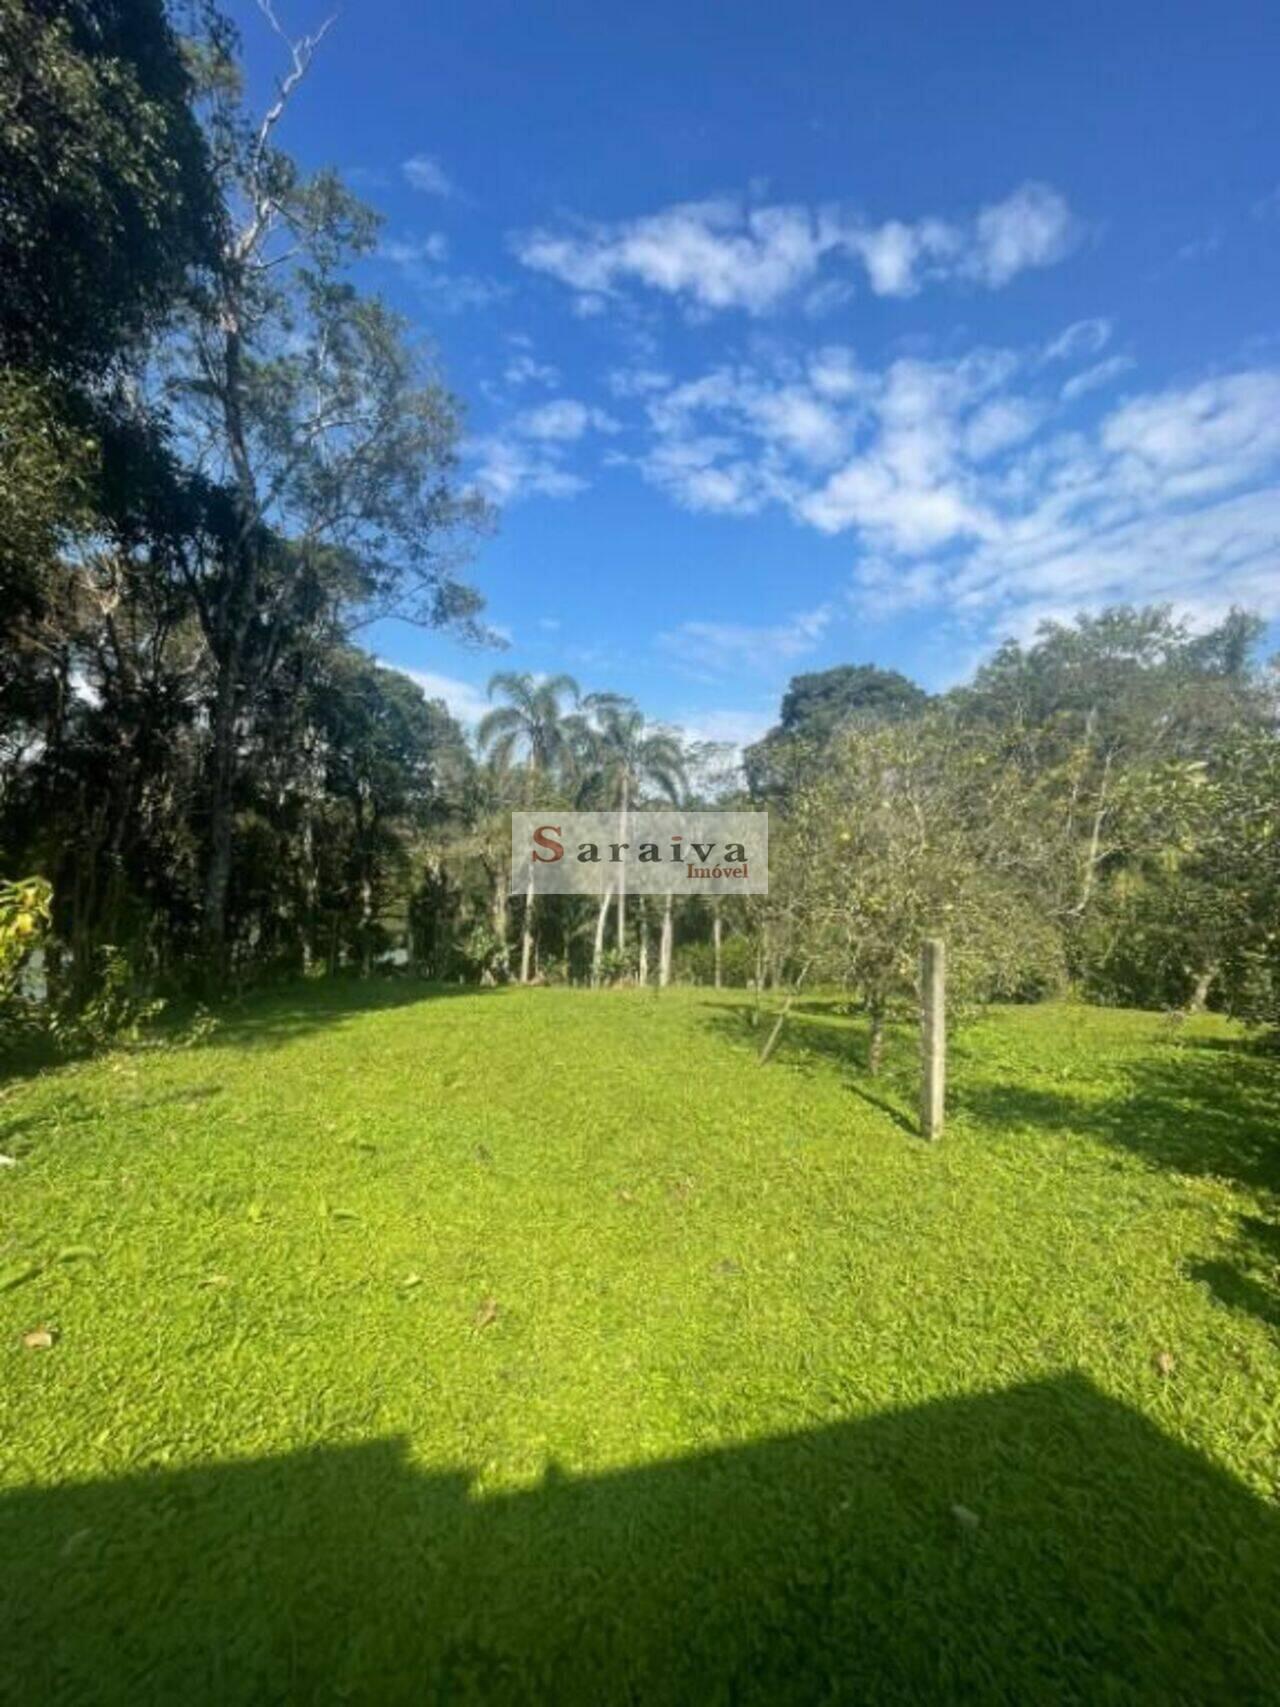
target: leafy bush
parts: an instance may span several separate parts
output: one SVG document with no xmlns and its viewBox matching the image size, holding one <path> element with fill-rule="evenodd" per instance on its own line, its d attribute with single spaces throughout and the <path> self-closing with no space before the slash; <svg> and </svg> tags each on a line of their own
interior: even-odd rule
<svg viewBox="0 0 1280 1707">
<path fill-rule="evenodd" d="M 722 942 L 721 959 L 722 984 L 728 987 L 746 987 L 756 975 L 756 948 L 753 939 L 743 934 L 726 934 Z M 698 941 L 681 945 L 674 954 L 674 970 L 677 981 L 710 985 L 714 983 L 714 948 L 710 941 Z"/>
<path fill-rule="evenodd" d="M 20 881 L 0 883 L 0 1046 L 11 1046 L 29 1033 L 38 1022 L 40 1008 L 25 996 L 22 990 L 22 976 L 36 950 L 44 945 L 51 919 L 52 887 L 44 878 L 32 877 Z"/>
</svg>

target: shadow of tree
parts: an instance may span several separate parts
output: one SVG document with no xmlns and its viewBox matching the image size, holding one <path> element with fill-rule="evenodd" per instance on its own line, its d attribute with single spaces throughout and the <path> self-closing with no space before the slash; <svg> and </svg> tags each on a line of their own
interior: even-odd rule
<svg viewBox="0 0 1280 1707">
<path fill-rule="evenodd" d="M 23 1490 L 0 1498 L 0 1569 L 7 1653 L 0 1694 L 16 1703 L 505 1702 L 590 1703 L 1079 1702 L 1249 1702 L 1272 1698 L 1280 1659 L 1280 1522 L 1241 1485 L 1078 1377 L 1068 1376 L 583 1479 L 554 1471 L 530 1490 L 476 1498 L 466 1475 L 418 1472 L 399 1439 L 60 1488 Z"/>
<path fill-rule="evenodd" d="M 209 1012 L 216 1025 L 198 1045 L 199 1049 L 271 1049 L 320 1030 L 346 1025 L 363 1014 L 452 997 L 490 997 L 503 994 L 506 987 L 433 983 L 407 975 L 362 977 L 345 973 L 334 977 L 292 981 L 217 1003 Z M 22 1048 L 0 1056 L 0 1089 L 66 1063 L 50 1038 L 38 1038 Z M 182 1038 L 197 1011 L 190 1003 L 173 1003 L 138 1048 L 142 1053 L 151 1045 Z"/>
<path fill-rule="evenodd" d="M 1191 1270 L 1226 1306 L 1246 1310 L 1274 1326 L 1280 1325 L 1280 1061 L 1271 1051 L 1227 1039 L 1187 1039 L 1125 1062 L 1121 1093 L 1100 1100 L 1016 1084 L 993 1084 L 959 1078 L 953 1091 L 956 1107 L 976 1122 L 999 1130 L 1041 1127 L 1091 1136 L 1137 1156 L 1153 1167 L 1180 1174 L 1223 1179 L 1261 1196 L 1267 1213 L 1238 1216 L 1234 1245 L 1222 1259 L 1205 1262 Z"/>
<path fill-rule="evenodd" d="M 812 998 L 792 1005 L 771 1063 L 808 1071 L 826 1070 L 833 1065 L 850 1076 L 847 1088 L 911 1136 L 920 1136 L 915 1104 L 917 1095 L 918 1043 L 908 1028 L 892 1025 L 886 1028 L 884 1060 L 880 1074 L 871 1080 L 866 1073 L 869 1024 L 846 998 Z M 707 1026 L 729 1042 L 758 1051 L 781 1010 L 781 1001 L 761 1009 L 755 1024 L 751 1004 L 711 1001 L 701 1004 L 708 1015 Z"/>
<path fill-rule="evenodd" d="M 272 1049 L 318 1031 L 343 1026 L 367 1014 L 449 998 L 487 998 L 504 994 L 504 987 L 434 983 L 409 976 L 359 978 L 353 974 L 299 982 L 232 1001 L 213 1012 L 218 1024 L 201 1048 Z"/>
</svg>

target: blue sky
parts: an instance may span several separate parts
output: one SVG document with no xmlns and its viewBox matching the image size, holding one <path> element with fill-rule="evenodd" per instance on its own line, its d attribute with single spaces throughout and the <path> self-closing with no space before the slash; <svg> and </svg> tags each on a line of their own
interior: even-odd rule
<svg viewBox="0 0 1280 1707">
<path fill-rule="evenodd" d="M 1059 7 L 1002 4 L 688 3 L 366 0 L 339 15 L 282 134 L 305 164 L 342 167 L 386 218 L 382 248 L 365 273 L 438 347 L 445 377 L 467 404 L 466 472 L 502 506 L 500 532 L 481 546 L 472 573 L 511 649 L 494 655 L 395 625 L 374 634 L 375 649 L 473 716 L 492 669 L 570 670 L 588 687 L 631 692 L 649 713 L 714 738 L 749 740 L 770 723 L 790 675 L 840 662 L 878 661 L 936 688 L 962 678 L 1003 634 L 1029 635 L 1038 620 L 1120 600 L 1172 602 L 1201 622 L 1238 602 L 1280 617 L 1280 24 L 1271 5 L 1178 3 Z M 255 6 L 239 0 L 251 86 L 264 89 L 280 55 Z M 297 34 L 321 21 L 323 0 L 279 0 L 281 21 Z"/>
</svg>

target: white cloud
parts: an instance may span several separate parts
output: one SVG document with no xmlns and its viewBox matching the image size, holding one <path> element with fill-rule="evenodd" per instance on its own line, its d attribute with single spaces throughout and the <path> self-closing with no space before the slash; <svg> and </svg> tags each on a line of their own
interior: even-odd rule
<svg viewBox="0 0 1280 1707">
<path fill-rule="evenodd" d="M 1111 322 L 1104 318 L 1096 317 L 1075 322 L 1064 329 L 1044 350 L 1044 360 L 1075 360 L 1098 354 L 1110 339 L 1112 331 Z"/>
<path fill-rule="evenodd" d="M 1190 239 L 1179 246 L 1176 252 L 1176 259 L 1182 262 L 1196 262 L 1209 259 L 1221 250 L 1225 242 L 1225 235 L 1221 229 L 1215 229 L 1200 236 Z"/>
<path fill-rule="evenodd" d="M 874 228 L 856 228 L 847 233 L 847 246 L 860 255 L 866 267 L 871 288 L 876 295 L 903 297 L 913 295 L 921 288 L 923 269 L 954 260 L 963 247 L 963 239 L 956 228 L 936 219 L 929 219 L 913 225 L 894 220 Z"/>
<path fill-rule="evenodd" d="M 689 740 L 727 745 L 733 750 L 733 762 L 737 762 L 742 748 L 753 744 L 762 738 L 774 721 L 772 716 L 765 712 L 722 708 L 677 713 L 671 720 L 674 726 L 682 730 Z"/>
<path fill-rule="evenodd" d="M 456 194 L 455 186 L 436 157 L 421 153 L 410 157 L 402 162 L 401 171 L 409 186 L 419 192 L 447 199 Z"/>
<path fill-rule="evenodd" d="M 449 240 L 442 232 L 383 239 L 376 249 L 376 258 L 397 269 L 404 281 L 417 291 L 428 306 L 438 311 L 454 313 L 491 306 L 509 293 L 509 288 L 491 279 L 446 271 L 442 265 L 450 253 Z"/>
<path fill-rule="evenodd" d="M 827 535 L 848 537 L 856 549 L 855 594 L 859 605 L 877 611 L 933 604 L 971 621 L 1014 623 L 1038 613 L 1123 600 L 1163 600 L 1189 612 L 1213 612 L 1235 601 L 1280 615 L 1280 369 L 1260 367 L 1104 403 L 1101 413 L 1077 414 L 1076 405 L 1132 368 L 1126 356 L 1087 365 L 1062 382 L 1041 352 L 979 349 L 957 359 L 900 358 L 881 368 L 865 367 L 844 347 L 829 345 L 805 359 L 766 351 L 754 365 L 722 366 L 649 397 L 649 440 L 633 460 L 645 477 L 687 509 L 747 517 L 776 506 Z M 689 623 L 663 638 L 666 651 L 689 665 L 722 674 L 730 662 L 763 669 L 812 645 L 826 618 L 823 606 L 815 627 L 795 623 L 757 629 L 733 623 Z M 1097 353 L 1103 333 L 1075 327 L 1059 338 L 1055 364 Z"/>
<path fill-rule="evenodd" d="M 817 648 L 834 616 L 833 607 L 824 605 L 772 625 L 752 626 L 734 622 L 690 621 L 660 635 L 657 642 L 663 651 L 701 676 L 717 677 L 737 673 L 776 675 L 796 659 Z"/>
<path fill-rule="evenodd" d="M 591 298 L 604 298 L 622 281 L 633 279 L 670 294 L 684 295 L 707 308 L 745 307 L 757 311 L 768 307 L 813 273 L 820 253 L 814 221 L 805 210 L 796 208 L 745 208 L 735 199 L 683 204 L 616 226 L 595 226 L 574 237 L 538 230 L 517 241 L 516 252 L 524 265 L 546 272 Z"/>
<path fill-rule="evenodd" d="M 1027 182 L 1001 203 L 982 209 L 976 219 L 976 240 L 966 257 L 963 269 L 995 289 L 1003 285 L 1025 269 L 1049 265 L 1061 258 L 1077 239 L 1076 223 L 1064 198 L 1050 186 Z"/>
<path fill-rule="evenodd" d="M 606 382 L 613 396 L 623 399 L 642 396 L 669 388 L 672 383 L 670 376 L 663 372 L 646 368 L 623 368 L 611 370 L 606 377 Z"/>
<path fill-rule="evenodd" d="M 569 498 L 586 489 L 589 481 L 568 465 L 569 451 L 590 433 L 612 435 L 620 430 L 619 423 L 602 408 L 571 398 L 558 398 L 519 412 L 498 431 L 472 439 L 465 448 L 476 486 L 495 503 L 509 504 L 531 496 Z"/>
<path fill-rule="evenodd" d="M 1132 357 L 1117 355 L 1094 365 L 1072 376 L 1062 386 L 1061 395 L 1064 400 L 1069 402 L 1091 391 L 1108 385 L 1111 381 L 1136 366 Z"/>
<path fill-rule="evenodd" d="M 417 684 L 428 699 L 442 700 L 452 715 L 466 725 L 474 725 L 491 707 L 482 689 L 466 681 L 443 674 L 403 666 L 386 659 L 378 659 L 381 665 L 404 675 Z"/>
<path fill-rule="evenodd" d="M 1042 411 L 1035 403 L 1023 398 L 997 397 L 979 408 L 969 419 L 964 436 L 964 452 L 972 462 L 981 462 L 1029 438 L 1036 430 L 1042 417 Z"/>
<path fill-rule="evenodd" d="M 586 489 L 587 481 L 564 467 L 559 446 L 548 447 L 529 443 L 513 437 L 494 434 L 470 440 L 466 449 L 475 485 L 492 501 L 501 505 L 509 505 L 531 496 L 558 498 L 572 497 Z"/>
<path fill-rule="evenodd" d="M 527 411 L 517 418 L 516 430 L 530 439 L 572 441 L 579 439 L 589 430 L 611 433 L 618 431 L 618 423 L 603 410 L 569 398 L 559 398 Z"/>
<path fill-rule="evenodd" d="M 423 262 L 440 263 L 448 259 L 449 245 L 447 236 L 439 232 L 433 232 L 417 237 L 388 238 L 379 242 L 377 250 L 378 257 L 402 268 L 412 268 Z"/>
<path fill-rule="evenodd" d="M 560 374 L 554 365 L 541 362 L 528 353 L 519 353 L 508 362 L 503 376 L 508 386 L 517 387 L 532 384 L 553 387 L 559 383 Z"/>
<path fill-rule="evenodd" d="M 1063 197 L 1047 185 L 1029 183 L 965 221 L 893 219 L 875 226 L 840 210 L 814 210 L 802 205 L 761 206 L 730 197 L 676 205 L 629 221 L 579 225 L 567 232 L 539 228 L 514 239 L 515 253 L 526 266 L 553 276 L 576 291 L 575 312 L 595 314 L 623 286 L 635 283 L 680 299 L 697 312 L 737 308 L 763 315 L 805 289 L 808 312 L 819 313 L 848 298 L 849 278 L 819 278 L 822 263 L 859 263 L 874 294 L 910 296 L 930 282 L 959 278 L 999 289 L 1025 268 L 1045 266 L 1062 257 L 1076 240 L 1077 226 Z"/>
</svg>

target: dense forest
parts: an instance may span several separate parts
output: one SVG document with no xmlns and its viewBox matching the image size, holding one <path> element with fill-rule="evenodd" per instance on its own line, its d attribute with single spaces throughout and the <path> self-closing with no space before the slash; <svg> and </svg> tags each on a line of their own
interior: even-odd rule
<svg viewBox="0 0 1280 1707">
<path fill-rule="evenodd" d="M 495 645 L 465 567 L 494 519 L 460 472 L 461 407 L 397 315 L 352 284 L 352 263 L 374 243 L 377 219 L 332 172 L 307 175 L 278 145 L 277 130 L 320 39 L 281 40 L 281 93 L 265 114 L 245 107 L 232 28 L 207 6 L 171 15 L 159 0 L 0 0 L 0 879 L 0 1010 L 12 1030 L 285 976 L 402 965 L 444 981 L 820 982 L 849 990 L 880 1027 L 910 995 L 920 935 L 946 933 L 960 1000 L 1019 999 L 1070 989 L 1091 1000 L 1180 1009 L 1213 1004 L 1259 1024 L 1280 1021 L 1280 697 L 1276 671 L 1260 659 L 1263 623 L 1243 611 L 1192 629 L 1168 609 L 1110 608 L 1002 645 L 967 685 L 933 697 L 896 672 L 854 664 L 794 679 L 771 732 L 742 758 L 650 721 L 631 701 L 565 677 L 494 674 L 491 711 L 472 732 L 359 644 L 370 621 L 392 617 Z M 751 800 L 774 815 L 768 900 L 603 907 L 572 897 L 508 897 L 509 811 L 532 804 L 610 805 Z"/>
</svg>

